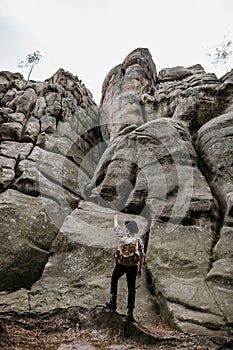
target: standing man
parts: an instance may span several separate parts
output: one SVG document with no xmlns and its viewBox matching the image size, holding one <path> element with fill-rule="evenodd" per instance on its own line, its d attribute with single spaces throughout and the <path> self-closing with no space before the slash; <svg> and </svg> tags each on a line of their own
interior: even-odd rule
<svg viewBox="0 0 233 350">
<path fill-rule="evenodd" d="M 128 292 L 128 300 L 127 309 L 128 307 L 127 320 L 131 322 L 135 321 L 133 315 L 133 310 L 135 307 L 135 298 L 136 292 L 135 288 L 136 282 L 136 276 L 140 277 L 142 272 L 142 267 L 144 262 L 145 256 L 144 249 L 144 245 L 141 239 L 135 235 L 138 231 L 138 227 L 136 222 L 132 220 L 125 221 L 125 225 L 126 229 L 125 232 L 119 227 L 118 222 L 117 213 L 114 217 L 114 230 L 116 233 L 120 242 L 118 249 L 115 255 L 115 260 L 116 264 L 112 275 L 111 282 L 111 292 L 110 290 L 111 297 L 110 302 L 106 304 L 108 308 L 115 311 L 117 307 L 117 298 L 118 280 L 126 273 Z"/>
</svg>

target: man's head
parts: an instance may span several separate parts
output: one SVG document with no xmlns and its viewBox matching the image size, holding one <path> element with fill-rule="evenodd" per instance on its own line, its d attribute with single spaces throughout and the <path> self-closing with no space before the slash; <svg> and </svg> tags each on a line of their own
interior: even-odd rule
<svg viewBox="0 0 233 350">
<path fill-rule="evenodd" d="M 138 229 L 137 223 L 133 220 L 127 220 L 126 222 L 125 220 L 125 225 L 128 230 L 132 233 L 138 233 L 139 230 Z"/>
</svg>

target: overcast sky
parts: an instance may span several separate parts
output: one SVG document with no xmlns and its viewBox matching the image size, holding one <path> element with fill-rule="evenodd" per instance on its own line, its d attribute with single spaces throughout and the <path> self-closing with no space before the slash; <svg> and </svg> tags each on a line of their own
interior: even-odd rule
<svg viewBox="0 0 233 350">
<path fill-rule="evenodd" d="M 0 70 L 20 71 L 18 67 L 18 62 L 26 58 L 27 54 L 39 49 L 43 57 L 40 64 L 36 66 L 32 74 L 31 78 L 35 80 L 44 80 L 50 77 L 60 68 L 67 70 L 80 78 L 93 94 L 95 101 L 99 102 L 103 80 L 110 69 L 121 62 L 134 48 L 145 47 L 149 49 L 152 55 L 158 71 L 166 67 L 173 67 L 179 65 L 187 67 L 199 63 L 209 72 L 216 72 L 218 76 L 225 74 L 224 70 L 216 70 L 209 62 L 206 54 L 213 46 L 222 42 L 225 34 L 231 41 L 233 37 L 233 0 L 228 0 L 0 0 Z M 28 73 L 21 70 L 26 79 Z M 233 67 L 232 61 L 229 68 Z"/>
</svg>

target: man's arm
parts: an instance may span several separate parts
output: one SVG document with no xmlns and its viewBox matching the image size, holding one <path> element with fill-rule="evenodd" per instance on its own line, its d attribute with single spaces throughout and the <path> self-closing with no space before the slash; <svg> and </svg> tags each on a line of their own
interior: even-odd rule
<svg viewBox="0 0 233 350">
<path fill-rule="evenodd" d="M 142 273 L 142 266 L 144 265 L 145 261 L 145 257 L 144 246 L 143 242 L 140 237 L 138 240 L 138 245 L 140 256 L 138 271 L 137 275 L 139 276 L 137 277 L 140 277 Z"/>
<path fill-rule="evenodd" d="M 118 218 L 116 213 L 114 216 L 114 227 L 115 229 L 118 225 Z"/>
<path fill-rule="evenodd" d="M 142 267 L 144 263 L 145 259 L 145 258 L 146 257 L 142 256 L 141 255 L 139 263 L 138 274 L 137 272 L 138 277 L 141 277 L 142 271 Z"/>
<path fill-rule="evenodd" d="M 116 213 L 114 216 L 114 230 L 117 234 L 118 239 L 120 239 L 124 237 L 125 236 L 125 232 L 119 227 L 118 222 L 118 218 Z"/>
</svg>

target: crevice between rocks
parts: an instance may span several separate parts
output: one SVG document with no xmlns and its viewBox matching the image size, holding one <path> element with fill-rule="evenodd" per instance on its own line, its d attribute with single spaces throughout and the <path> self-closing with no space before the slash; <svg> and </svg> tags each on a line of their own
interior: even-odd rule
<svg viewBox="0 0 233 350">
<path fill-rule="evenodd" d="M 8 185 L 4 188 L 4 187 L 1 183 L 0 188 L 0 193 L 2 193 L 9 189 L 10 188 L 11 188 L 16 178 L 16 174 L 18 165 L 20 161 L 20 157 L 19 155 L 17 159 L 15 159 L 16 161 L 14 168 L 14 177 Z M 8 157 L 11 159 L 14 159 L 12 158 Z"/>
<path fill-rule="evenodd" d="M 214 186 L 213 182 L 213 178 L 209 170 L 205 164 L 202 158 L 200 151 L 199 151 L 197 143 L 195 143 L 194 146 L 196 152 L 198 157 L 198 167 L 202 175 L 203 175 L 207 182 L 211 191 L 213 197 L 216 201 L 218 204 L 218 212 L 216 216 L 215 214 L 215 220 L 214 222 L 215 226 L 212 225 L 212 230 L 213 236 L 212 245 L 210 251 L 210 264 L 208 272 L 211 270 L 213 262 L 215 261 L 213 254 L 214 249 L 220 238 L 220 232 L 224 222 L 224 219 L 226 211 L 226 205 L 225 200 L 220 192 L 216 186 Z"/>
<path fill-rule="evenodd" d="M 81 195 L 81 194 L 76 193 L 69 188 L 65 186 L 60 182 L 58 181 L 53 177 L 48 175 L 49 174 L 45 172 L 41 169 L 42 170 L 39 170 L 42 175 L 48 180 L 52 183 L 58 186 L 67 191 L 73 195 L 82 199 L 84 199 Z"/>
<path fill-rule="evenodd" d="M 147 287 L 150 293 L 153 298 L 156 310 L 160 318 L 170 326 L 177 330 L 177 326 L 173 324 L 172 318 L 170 312 L 167 308 L 166 303 L 167 302 L 183 306 L 187 310 L 200 313 L 206 314 L 210 313 L 210 311 L 184 303 L 179 302 L 179 303 L 175 300 L 171 298 L 165 298 L 158 288 L 157 290 L 155 286 L 159 284 L 152 276 L 150 269 L 146 265 L 146 275 Z M 212 296 L 215 302 L 218 309 L 219 309 L 219 313 L 211 313 L 212 315 L 221 316 L 224 323 L 224 327 L 217 327 L 210 323 L 206 323 L 200 322 L 193 320 L 188 320 L 178 319 L 179 321 L 197 325 L 202 326 L 211 331 L 226 331 L 231 334 L 228 321 L 227 320 L 221 307 L 217 301 L 211 289 L 206 280 L 204 275 L 204 281 L 208 290 Z M 163 318 L 162 316 L 163 313 Z M 168 320 L 169 317 L 169 322 Z"/>
</svg>

